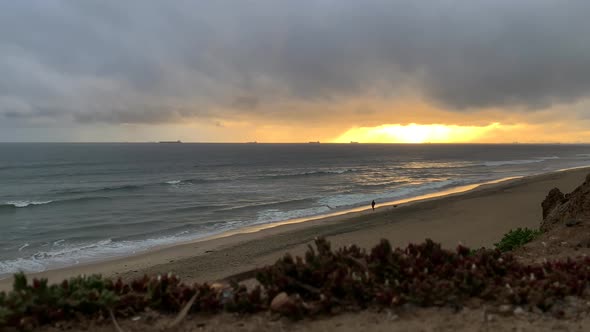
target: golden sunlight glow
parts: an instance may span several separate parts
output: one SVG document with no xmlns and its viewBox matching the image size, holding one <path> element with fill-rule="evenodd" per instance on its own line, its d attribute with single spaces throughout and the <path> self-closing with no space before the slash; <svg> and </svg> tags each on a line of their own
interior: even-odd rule
<svg viewBox="0 0 590 332">
<path fill-rule="evenodd" d="M 422 125 L 413 123 L 407 125 L 393 124 L 383 125 L 376 127 L 365 127 L 353 128 L 334 140 L 334 142 L 341 143 L 355 142 L 370 143 L 464 143 L 477 141 L 491 131 L 501 127 L 500 123 L 494 123 L 487 126 L 466 126 L 435 124 Z"/>
</svg>

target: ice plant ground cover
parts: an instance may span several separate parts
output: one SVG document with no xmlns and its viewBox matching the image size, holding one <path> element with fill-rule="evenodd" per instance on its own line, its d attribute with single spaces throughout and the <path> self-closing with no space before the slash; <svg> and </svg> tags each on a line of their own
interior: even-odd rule
<svg viewBox="0 0 590 332">
<path fill-rule="evenodd" d="M 173 275 L 164 275 L 150 278 L 146 277 L 130 282 L 106 279 L 99 276 L 82 276 L 63 281 L 61 284 L 49 285 L 46 280 L 34 280 L 30 284 L 23 274 L 16 274 L 13 291 L 0 294 L 0 326 L 26 328 L 82 316 L 90 318 L 107 317 L 111 313 L 118 317 L 128 317 L 149 309 L 165 313 L 178 313 L 191 302 L 189 314 L 201 313 L 234 312 L 245 314 L 273 310 L 294 318 L 332 313 L 337 309 L 389 308 L 409 303 L 420 306 L 447 306 L 460 307 L 469 299 L 476 298 L 495 304 L 513 304 L 528 309 L 548 310 L 566 296 L 584 296 L 590 281 L 590 258 L 548 262 L 538 265 L 525 265 L 515 260 L 511 254 L 485 249 L 474 251 L 460 245 L 455 251 L 443 250 L 440 245 L 430 240 L 403 248 L 393 249 L 387 240 L 383 240 L 368 252 L 354 245 L 332 251 L 329 241 L 322 238 L 315 240 L 315 247 L 310 246 L 304 258 L 286 255 L 274 264 L 258 270 L 255 276 L 261 285 L 250 289 L 236 283 L 224 284 L 185 284 Z M 277 298 L 281 299 L 280 305 L 275 305 Z"/>
<path fill-rule="evenodd" d="M 527 243 L 532 241 L 543 233 L 540 230 L 536 230 L 527 228 L 518 228 L 514 230 L 511 230 L 503 236 L 499 243 L 495 243 L 495 248 L 496 248 L 503 252 L 510 251 L 517 248 L 522 246 Z"/>
</svg>

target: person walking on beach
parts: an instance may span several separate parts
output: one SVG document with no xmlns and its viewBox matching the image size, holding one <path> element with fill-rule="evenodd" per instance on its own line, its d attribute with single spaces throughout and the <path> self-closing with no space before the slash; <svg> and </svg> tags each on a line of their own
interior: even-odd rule
<svg viewBox="0 0 590 332">
<path fill-rule="evenodd" d="M 373 200 L 371 204 L 373 212 L 375 210 L 375 206 L 376 204 L 374 200 Z"/>
</svg>

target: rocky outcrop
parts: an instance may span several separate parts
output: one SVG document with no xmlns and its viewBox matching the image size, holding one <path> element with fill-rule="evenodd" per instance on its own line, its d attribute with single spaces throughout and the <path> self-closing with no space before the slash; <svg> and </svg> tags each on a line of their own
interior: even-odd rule
<svg viewBox="0 0 590 332">
<path fill-rule="evenodd" d="M 542 205 L 542 209 L 543 219 L 545 219 L 550 212 L 557 206 L 561 204 L 565 201 L 565 196 L 558 188 L 554 188 L 552 189 L 551 189 L 546 197 L 543 201 L 541 205 Z"/>
<path fill-rule="evenodd" d="M 555 188 L 550 191 L 545 199 L 542 203 L 543 215 L 543 219 L 540 228 L 543 232 L 551 229 L 558 225 L 574 225 L 578 224 L 580 220 L 585 220 L 590 219 L 590 173 L 586 178 L 585 182 L 570 193 L 564 195 L 559 189 Z"/>
</svg>

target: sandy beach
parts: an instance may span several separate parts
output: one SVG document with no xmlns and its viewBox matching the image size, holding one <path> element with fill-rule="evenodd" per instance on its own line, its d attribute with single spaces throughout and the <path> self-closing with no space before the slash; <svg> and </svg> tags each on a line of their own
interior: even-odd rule
<svg viewBox="0 0 590 332">
<path fill-rule="evenodd" d="M 354 243 L 363 247 L 371 247 L 382 238 L 387 238 L 395 246 L 404 246 L 411 242 L 417 242 L 430 238 L 450 248 L 460 243 L 473 248 L 493 246 L 508 230 L 519 227 L 537 228 L 541 220 L 541 202 L 551 188 L 558 187 L 564 192 L 570 192 L 583 181 L 590 168 L 580 168 L 503 181 L 499 183 L 483 185 L 468 191 L 391 206 L 381 206 L 374 211 L 363 210 L 306 222 L 300 222 L 263 229 L 251 229 L 202 241 L 183 244 L 151 251 L 132 256 L 109 261 L 35 273 L 30 276 L 48 278 L 52 283 L 74 275 L 99 273 L 108 277 L 134 278 L 146 274 L 150 275 L 171 272 L 176 274 L 186 281 L 213 281 L 274 262 L 279 257 L 288 252 L 300 254 L 315 237 L 326 236 L 335 247 Z M 11 285 L 11 278 L 0 280 L 0 290 L 7 290 Z"/>
</svg>

